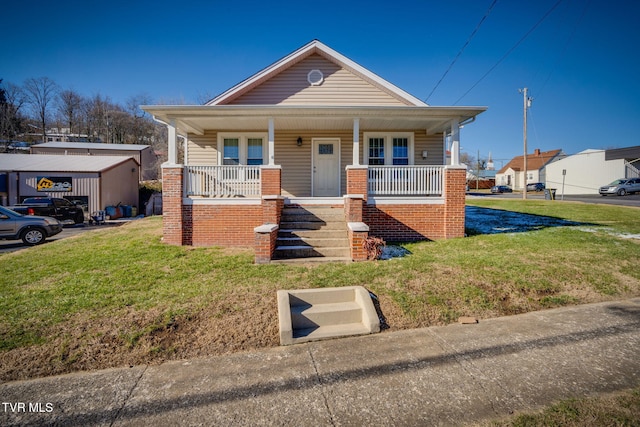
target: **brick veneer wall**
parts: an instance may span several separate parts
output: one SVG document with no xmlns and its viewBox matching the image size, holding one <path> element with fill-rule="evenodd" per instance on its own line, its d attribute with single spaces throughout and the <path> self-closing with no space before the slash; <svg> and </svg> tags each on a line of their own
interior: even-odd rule
<svg viewBox="0 0 640 427">
<path fill-rule="evenodd" d="M 196 205 L 184 205 L 184 229 L 185 235 L 184 244 L 196 246 L 210 246 L 214 245 L 229 246 L 253 246 L 255 242 L 254 228 L 263 224 L 263 210 L 261 204 L 251 205 Z"/>
<path fill-rule="evenodd" d="M 445 234 L 444 238 L 453 238 L 464 237 L 465 233 L 465 214 L 466 192 L 466 166 L 448 166 L 445 170 Z"/>
<path fill-rule="evenodd" d="M 445 170 L 444 197 L 444 203 L 438 204 L 402 204 L 402 198 L 398 199 L 398 204 L 363 205 L 363 220 L 370 228 L 370 235 L 382 238 L 389 241 L 435 240 L 449 238 L 464 237 L 465 211 L 466 167 L 449 166 Z"/>
<path fill-rule="evenodd" d="M 163 199 L 163 241 L 168 244 L 179 245 L 183 245 L 183 224 L 182 205 L 183 183 L 183 167 L 180 165 L 162 165 L 163 189 L 162 193 Z"/>
</svg>

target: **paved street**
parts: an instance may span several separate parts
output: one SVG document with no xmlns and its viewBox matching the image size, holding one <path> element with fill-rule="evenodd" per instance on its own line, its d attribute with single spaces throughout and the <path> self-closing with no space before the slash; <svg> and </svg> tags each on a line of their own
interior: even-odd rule
<svg viewBox="0 0 640 427">
<path fill-rule="evenodd" d="M 605 204 L 625 206 L 640 207 L 640 193 L 626 196 L 611 196 L 589 195 L 567 195 L 562 198 L 561 194 L 556 193 L 556 200 L 553 202 L 559 202 L 566 201 L 588 203 L 593 204 Z M 522 199 L 522 193 L 511 193 L 495 194 L 470 191 L 466 194 L 468 198 L 495 198 L 518 199 Z M 538 193 L 528 193 L 526 198 L 533 200 L 544 200 L 545 198 L 544 193 L 540 192 Z"/>
</svg>

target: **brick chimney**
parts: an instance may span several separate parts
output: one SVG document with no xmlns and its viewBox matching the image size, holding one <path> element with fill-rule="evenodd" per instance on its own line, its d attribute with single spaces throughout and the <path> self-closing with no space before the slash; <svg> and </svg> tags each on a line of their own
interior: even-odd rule
<svg viewBox="0 0 640 427">
<path fill-rule="evenodd" d="M 540 156 L 540 149 L 538 148 L 537 147 L 534 151 L 534 156 Z"/>
</svg>

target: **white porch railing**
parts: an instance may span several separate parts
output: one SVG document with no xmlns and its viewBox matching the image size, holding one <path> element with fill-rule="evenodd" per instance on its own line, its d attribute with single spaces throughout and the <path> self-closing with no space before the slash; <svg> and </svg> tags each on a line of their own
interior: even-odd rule
<svg viewBox="0 0 640 427">
<path fill-rule="evenodd" d="M 443 194 L 444 184 L 444 166 L 368 166 L 368 194 L 375 196 L 439 196 Z"/>
<path fill-rule="evenodd" d="M 185 192 L 187 196 L 218 197 L 260 197 L 261 188 L 260 173 L 260 166 L 232 166 L 225 165 L 221 166 L 185 166 Z"/>
</svg>

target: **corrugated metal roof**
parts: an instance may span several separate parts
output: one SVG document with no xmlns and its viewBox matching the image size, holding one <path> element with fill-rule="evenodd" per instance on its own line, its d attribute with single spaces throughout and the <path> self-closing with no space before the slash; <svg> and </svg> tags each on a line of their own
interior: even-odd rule
<svg viewBox="0 0 640 427">
<path fill-rule="evenodd" d="M 130 159 L 137 163 L 133 157 L 119 156 L 98 156 L 56 155 L 34 154 L 0 154 L 0 171 L 10 172 L 8 171 L 27 172 L 39 171 L 46 172 L 100 172 L 127 161 Z"/>
<path fill-rule="evenodd" d="M 51 148 L 72 149 L 81 149 L 104 150 L 120 150 L 141 151 L 149 147 L 149 145 L 133 144 L 119 144 L 97 143 L 61 142 L 49 142 L 33 145 L 33 147 Z"/>
</svg>

